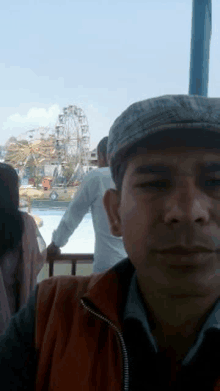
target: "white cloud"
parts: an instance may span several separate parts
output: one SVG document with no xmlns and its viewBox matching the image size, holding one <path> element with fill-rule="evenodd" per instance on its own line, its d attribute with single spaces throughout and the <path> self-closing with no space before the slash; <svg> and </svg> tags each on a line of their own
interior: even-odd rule
<svg viewBox="0 0 220 391">
<path fill-rule="evenodd" d="M 24 115 L 19 114 L 18 112 L 8 117 L 6 121 L 3 125 L 3 129 L 6 130 L 8 129 L 11 130 L 14 128 L 21 128 L 21 130 L 28 130 L 32 128 L 32 127 L 36 127 L 54 125 L 56 124 L 58 116 L 60 112 L 60 107 L 56 104 L 53 105 L 47 109 L 43 108 L 38 108 L 34 107 L 32 108 Z"/>
</svg>

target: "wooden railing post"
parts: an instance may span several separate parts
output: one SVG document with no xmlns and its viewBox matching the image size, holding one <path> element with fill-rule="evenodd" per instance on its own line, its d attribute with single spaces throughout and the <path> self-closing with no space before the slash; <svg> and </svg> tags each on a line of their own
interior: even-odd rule
<svg viewBox="0 0 220 391">
<path fill-rule="evenodd" d="M 55 262 L 60 263 L 71 263 L 71 273 L 72 275 L 76 275 L 76 265 L 77 263 L 82 264 L 92 264 L 93 262 L 93 254 L 61 254 L 59 255 L 53 255 L 47 256 L 47 261 L 49 264 L 49 277 L 52 277 L 54 274 L 54 264 Z"/>
<path fill-rule="evenodd" d="M 71 272 L 72 275 L 76 275 L 76 262 L 74 261 L 72 261 L 72 265 Z"/>
<path fill-rule="evenodd" d="M 54 260 L 50 260 L 49 263 L 49 277 L 52 277 L 54 273 Z"/>
</svg>

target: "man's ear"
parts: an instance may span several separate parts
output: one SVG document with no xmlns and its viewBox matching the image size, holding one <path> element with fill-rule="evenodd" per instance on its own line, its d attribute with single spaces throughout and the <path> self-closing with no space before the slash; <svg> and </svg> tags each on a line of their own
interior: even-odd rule
<svg viewBox="0 0 220 391">
<path fill-rule="evenodd" d="M 111 234 L 115 236 L 120 237 L 122 236 L 121 231 L 121 225 L 119 212 L 120 200 L 119 194 L 117 190 L 113 189 L 108 189 L 105 193 L 103 198 L 103 202 L 108 218 Z"/>
</svg>

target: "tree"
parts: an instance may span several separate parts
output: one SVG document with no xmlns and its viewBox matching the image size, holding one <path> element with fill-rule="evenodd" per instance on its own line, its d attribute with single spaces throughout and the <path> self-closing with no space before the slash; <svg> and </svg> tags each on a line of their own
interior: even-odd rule
<svg viewBox="0 0 220 391">
<path fill-rule="evenodd" d="M 72 162 L 70 162 L 66 164 L 63 168 L 63 175 L 66 179 L 67 184 L 68 182 L 71 178 L 74 172 L 75 167 L 76 165 Z"/>
</svg>

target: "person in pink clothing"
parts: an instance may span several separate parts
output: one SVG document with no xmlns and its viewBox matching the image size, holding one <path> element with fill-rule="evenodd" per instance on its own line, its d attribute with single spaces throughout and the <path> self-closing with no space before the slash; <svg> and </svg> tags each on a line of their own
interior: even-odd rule
<svg viewBox="0 0 220 391">
<path fill-rule="evenodd" d="M 43 266 L 46 259 L 46 246 L 40 234 L 36 224 L 32 216 L 27 213 L 19 211 L 19 197 L 18 176 L 16 172 L 10 165 L 6 164 L 0 163 L 0 334 L 3 332 L 13 314 L 17 312 L 26 302 L 31 292 L 34 288 L 37 282 L 37 276 Z"/>
</svg>

